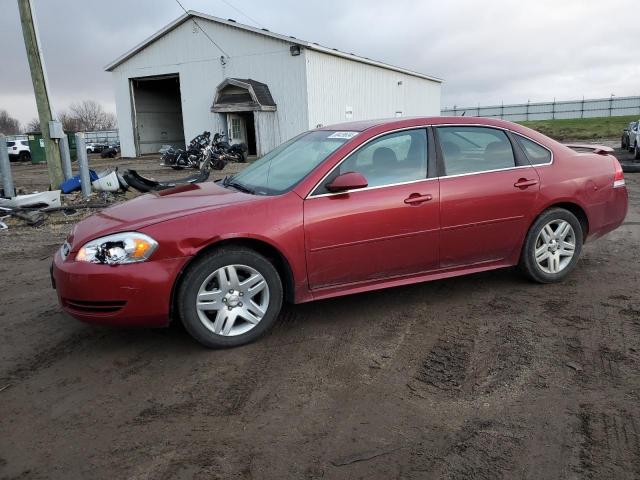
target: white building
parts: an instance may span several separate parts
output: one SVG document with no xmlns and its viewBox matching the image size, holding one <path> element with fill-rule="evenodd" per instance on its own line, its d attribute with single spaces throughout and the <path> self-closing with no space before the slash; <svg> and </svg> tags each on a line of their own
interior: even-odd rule
<svg viewBox="0 0 640 480">
<path fill-rule="evenodd" d="M 179 146 L 205 130 L 226 132 L 232 142 L 247 142 L 251 154 L 262 155 L 284 141 L 304 131 L 318 126 L 353 120 L 400 116 L 439 115 L 442 80 L 284 35 L 195 12 L 191 10 L 105 67 L 113 74 L 119 132 L 123 157 L 157 152 L 164 143 Z"/>
</svg>

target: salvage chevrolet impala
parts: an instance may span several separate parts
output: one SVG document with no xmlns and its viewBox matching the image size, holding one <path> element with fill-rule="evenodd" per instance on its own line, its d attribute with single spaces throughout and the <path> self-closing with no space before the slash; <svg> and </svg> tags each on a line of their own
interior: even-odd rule
<svg viewBox="0 0 640 480">
<path fill-rule="evenodd" d="M 82 321 L 113 325 L 165 326 L 172 320 L 180 321 L 194 338 L 209 348 L 236 346 L 256 339 L 275 323 L 283 301 L 297 303 L 518 265 L 528 278 L 539 283 L 561 282 L 575 267 L 585 240 L 592 241 L 619 226 L 627 213 L 627 193 L 621 166 L 606 147 L 569 148 L 533 130 L 501 120 L 463 117 L 435 117 L 356 122 L 317 129 L 294 137 L 237 174 L 220 181 L 186 185 L 140 197 L 104 210 L 78 223 L 54 259 L 52 275 L 63 310 Z"/>
</svg>

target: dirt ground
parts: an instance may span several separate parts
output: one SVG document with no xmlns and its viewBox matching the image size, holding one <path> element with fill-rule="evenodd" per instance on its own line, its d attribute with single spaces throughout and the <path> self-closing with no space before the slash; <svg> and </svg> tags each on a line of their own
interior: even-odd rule
<svg viewBox="0 0 640 480">
<path fill-rule="evenodd" d="M 1 321 L 0 378 L 0 477 L 9 479 L 72 478 L 115 479 L 369 478 L 526 479 L 640 479 L 640 174 L 626 174 L 631 206 L 624 226 L 585 247 L 579 266 L 564 284 L 538 286 L 524 280 L 510 269 L 288 307 L 274 330 L 253 345 L 216 352 L 203 349 L 178 328 L 156 330 L 91 327 L 62 314 L 47 274 L 51 259 L 76 218 L 59 217 L 38 228 L 15 225 L 0 234 Z M 16 184 L 34 188 L 46 183 L 43 166 L 15 166 Z M 141 171 L 159 176 L 157 160 L 134 161 Z"/>
</svg>

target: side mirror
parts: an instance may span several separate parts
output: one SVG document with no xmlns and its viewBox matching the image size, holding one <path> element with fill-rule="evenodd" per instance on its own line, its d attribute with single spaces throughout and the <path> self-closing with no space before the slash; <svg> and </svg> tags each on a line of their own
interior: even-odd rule
<svg viewBox="0 0 640 480">
<path fill-rule="evenodd" d="M 364 188 L 368 186 L 368 181 L 363 175 L 357 172 L 348 172 L 338 176 L 329 184 L 325 187 L 331 192 L 343 192 L 349 190 Z"/>
</svg>

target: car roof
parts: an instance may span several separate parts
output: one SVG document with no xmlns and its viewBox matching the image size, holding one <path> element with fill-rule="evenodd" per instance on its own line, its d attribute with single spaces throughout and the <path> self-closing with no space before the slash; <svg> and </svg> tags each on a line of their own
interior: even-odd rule
<svg viewBox="0 0 640 480">
<path fill-rule="evenodd" d="M 495 118 L 477 117 L 447 116 L 431 116 L 429 117 L 407 117 L 365 120 L 342 123 L 324 126 L 318 129 L 323 130 L 364 131 L 370 128 L 383 126 L 390 130 L 398 128 L 425 125 L 460 124 L 494 126 L 509 129 L 517 128 L 517 124 Z"/>
</svg>

